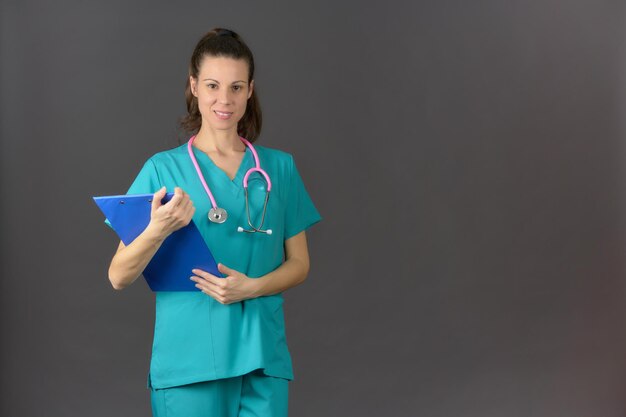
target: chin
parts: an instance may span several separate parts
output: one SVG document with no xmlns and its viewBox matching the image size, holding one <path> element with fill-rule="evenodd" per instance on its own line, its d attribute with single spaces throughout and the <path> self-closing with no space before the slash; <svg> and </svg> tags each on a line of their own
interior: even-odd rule
<svg viewBox="0 0 626 417">
<path fill-rule="evenodd" d="M 202 124 L 205 126 L 209 127 L 214 130 L 225 131 L 231 130 L 235 129 L 236 131 L 238 124 L 238 122 L 228 121 L 228 123 L 220 123 L 218 120 L 217 124 L 214 120 L 208 121 L 204 118 L 203 117 Z"/>
</svg>

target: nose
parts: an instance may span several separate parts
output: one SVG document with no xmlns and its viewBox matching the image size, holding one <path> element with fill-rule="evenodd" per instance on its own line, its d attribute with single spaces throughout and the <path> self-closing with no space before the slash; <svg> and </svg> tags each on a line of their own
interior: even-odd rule
<svg viewBox="0 0 626 417">
<path fill-rule="evenodd" d="M 221 89 L 218 99 L 220 103 L 226 103 L 224 104 L 230 103 L 231 99 L 230 91 L 227 89 Z"/>
</svg>

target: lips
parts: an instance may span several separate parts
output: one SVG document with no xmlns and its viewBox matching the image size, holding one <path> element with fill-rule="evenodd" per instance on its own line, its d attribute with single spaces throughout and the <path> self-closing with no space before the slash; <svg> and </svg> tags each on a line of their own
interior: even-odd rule
<svg viewBox="0 0 626 417">
<path fill-rule="evenodd" d="M 232 116 L 233 112 L 223 112 L 215 110 L 214 111 L 214 112 L 219 119 L 224 120 L 228 119 Z"/>
</svg>

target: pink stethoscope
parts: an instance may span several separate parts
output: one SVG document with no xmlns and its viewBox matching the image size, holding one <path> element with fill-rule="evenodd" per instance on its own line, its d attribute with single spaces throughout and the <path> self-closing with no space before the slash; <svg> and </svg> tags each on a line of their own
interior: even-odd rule
<svg viewBox="0 0 626 417">
<path fill-rule="evenodd" d="M 258 232 L 270 235 L 273 233 L 271 229 L 262 230 L 265 217 L 267 205 L 271 188 L 271 181 L 269 175 L 260 167 L 260 163 L 258 155 L 255 149 L 248 140 L 240 136 L 240 140 L 251 150 L 255 161 L 255 167 L 249 169 L 246 173 L 243 180 L 243 184 L 245 196 L 245 203 L 248 222 L 251 229 L 245 229 L 239 225 L 237 231 L 241 232 L 253 233 Z M 255 227 L 252 223 L 250 213 L 248 199 L 248 177 L 254 172 L 259 172 L 265 179 L 267 183 L 266 193 L 261 221 L 259 227 Z M 227 220 L 228 215 L 225 209 L 218 207 L 215 199 L 201 171 L 192 149 L 192 144 L 196 136 L 195 134 L 188 140 L 188 152 L 197 172 L 199 178 L 211 202 L 212 206 L 208 214 L 208 218 L 211 222 L 218 223 L 223 223 Z"/>
</svg>

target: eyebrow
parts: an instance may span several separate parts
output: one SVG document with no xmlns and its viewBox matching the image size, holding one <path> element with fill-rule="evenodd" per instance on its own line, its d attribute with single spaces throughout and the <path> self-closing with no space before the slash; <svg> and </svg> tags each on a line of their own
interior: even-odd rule
<svg viewBox="0 0 626 417">
<path fill-rule="evenodd" d="M 214 79 L 207 78 L 207 79 L 202 80 L 205 81 L 209 80 L 214 81 L 219 84 L 219 81 L 218 81 Z M 242 80 L 238 80 L 231 83 L 233 84 L 241 82 L 246 83 L 246 82 Z"/>
</svg>

